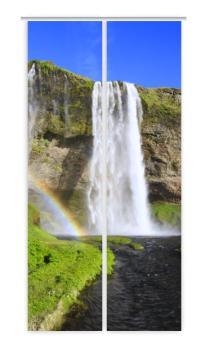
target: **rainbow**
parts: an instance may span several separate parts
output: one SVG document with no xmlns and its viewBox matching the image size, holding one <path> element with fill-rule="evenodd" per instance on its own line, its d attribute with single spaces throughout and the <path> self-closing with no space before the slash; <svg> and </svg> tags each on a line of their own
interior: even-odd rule
<svg viewBox="0 0 206 350">
<path fill-rule="evenodd" d="M 88 235 L 88 232 L 80 226 L 75 219 L 73 214 L 69 210 L 69 209 L 65 207 L 59 199 L 48 187 L 44 182 L 38 179 L 32 174 L 29 171 L 28 181 L 29 179 L 29 188 L 33 189 L 40 197 L 41 201 L 49 210 L 52 214 L 55 219 L 58 223 L 56 230 L 58 234 L 58 226 L 59 224 L 64 230 L 63 236 L 74 236 L 78 237 Z M 48 228 L 44 226 L 43 228 L 49 232 Z"/>
</svg>

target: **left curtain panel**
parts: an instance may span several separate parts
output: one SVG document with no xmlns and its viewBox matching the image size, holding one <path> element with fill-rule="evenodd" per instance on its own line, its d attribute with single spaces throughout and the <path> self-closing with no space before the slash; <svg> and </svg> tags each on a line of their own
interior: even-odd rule
<svg viewBox="0 0 206 350">
<path fill-rule="evenodd" d="M 92 117 L 98 113 L 101 121 L 101 99 L 102 41 L 102 23 L 97 21 L 28 21 L 28 28 L 28 329 L 35 331 L 41 330 L 50 331 L 67 331 L 71 330 L 94 331 L 102 330 L 102 296 L 101 273 L 102 258 L 101 249 L 101 235 L 97 222 L 94 199 L 102 193 L 93 180 L 94 168 L 99 165 L 92 156 L 94 147 L 98 147 L 93 141 L 93 135 L 101 125 L 92 124 Z"/>
</svg>

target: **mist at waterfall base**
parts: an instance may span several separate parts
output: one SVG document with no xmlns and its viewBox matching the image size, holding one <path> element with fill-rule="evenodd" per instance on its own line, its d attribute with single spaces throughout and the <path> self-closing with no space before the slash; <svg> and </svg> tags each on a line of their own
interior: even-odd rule
<svg viewBox="0 0 206 350">
<path fill-rule="evenodd" d="M 107 82 L 107 88 L 106 153 L 107 175 L 106 179 L 107 193 L 107 234 L 112 235 L 153 236 L 165 236 L 180 235 L 176 230 L 165 225 L 161 225 L 154 221 L 151 215 L 148 199 L 148 190 L 145 175 L 141 136 L 141 123 L 143 116 L 143 112 L 140 98 L 137 90 L 134 84 L 129 83 Z M 90 186 L 88 192 L 89 224 L 89 232 L 92 234 L 101 234 L 102 230 L 102 216 L 103 194 L 102 192 L 104 179 L 103 176 L 103 157 L 104 141 L 102 111 L 102 86 L 100 82 L 96 82 L 93 89 L 92 104 L 93 140 L 93 153 L 90 168 Z"/>
</svg>

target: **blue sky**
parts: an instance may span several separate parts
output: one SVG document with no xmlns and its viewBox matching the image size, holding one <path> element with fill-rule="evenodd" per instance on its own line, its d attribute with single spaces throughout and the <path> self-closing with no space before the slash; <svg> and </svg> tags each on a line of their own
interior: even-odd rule
<svg viewBox="0 0 206 350">
<path fill-rule="evenodd" d="M 101 26 L 102 28 L 101 22 L 92 22 L 84 21 L 80 22 L 56 21 L 30 21 L 28 24 L 28 59 L 49 60 L 58 66 L 88 77 L 95 80 L 101 80 L 102 46 L 101 41 L 102 35 Z"/>
<path fill-rule="evenodd" d="M 181 87 L 181 22 L 176 22 L 156 21 L 150 22 L 141 21 L 139 22 L 109 22 L 107 31 L 108 33 L 108 80 L 121 80 L 139 84 L 146 87 Z"/>
<path fill-rule="evenodd" d="M 147 21 L 133 22 L 108 22 L 107 38 L 108 44 L 108 55 L 107 59 L 108 71 L 108 80 L 119 80 L 131 82 L 147 87 L 181 87 L 181 22 Z M 28 59 L 49 60 L 59 66 L 74 72 L 91 78 L 95 80 L 101 80 L 102 49 L 101 48 L 102 43 L 101 22 L 94 22 L 85 21 L 81 22 L 43 21 L 31 21 L 28 25 Z"/>
</svg>

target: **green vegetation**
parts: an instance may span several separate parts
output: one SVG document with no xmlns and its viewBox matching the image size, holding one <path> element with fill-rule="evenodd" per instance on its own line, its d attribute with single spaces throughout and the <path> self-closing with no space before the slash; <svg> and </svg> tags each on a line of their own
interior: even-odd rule
<svg viewBox="0 0 206 350">
<path fill-rule="evenodd" d="M 132 241 L 132 239 L 128 237 L 120 236 L 108 236 L 107 238 L 107 242 L 110 243 L 120 245 L 127 245 L 131 243 Z"/>
<path fill-rule="evenodd" d="M 48 122 L 47 131 L 48 131 L 54 134 L 61 135 L 63 136 L 65 131 L 65 124 L 64 120 L 63 120 L 57 116 L 52 114 L 53 113 L 49 113 L 48 118 Z"/>
<path fill-rule="evenodd" d="M 180 204 L 172 203 L 158 202 L 154 202 L 156 203 L 152 203 L 152 212 L 154 216 L 158 221 L 162 223 L 166 223 L 172 226 L 176 227 L 180 227 L 181 225 L 181 206 Z"/>
<path fill-rule="evenodd" d="M 50 330 L 59 328 L 61 324 L 63 316 L 77 300 L 79 293 L 101 273 L 101 251 L 93 245 L 86 243 L 72 240 L 68 241 L 59 240 L 41 229 L 39 226 L 39 215 L 38 211 L 33 205 L 29 205 L 28 222 L 28 246 L 29 298 L 28 309 L 29 329 L 33 330 L 38 329 Z"/>
<path fill-rule="evenodd" d="M 107 251 L 107 274 L 110 275 L 112 274 L 114 267 L 115 260 L 115 256 L 111 249 L 108 246 Z M 86 241 L 87 243 L 94 244 L 98 246 L 101 246 L 102 242 L 102 236 L 88 236 L 90 235 L 82 237 L 81 236 L 81 241 Z"/>
<path fill-rule="evenodd" d="M 125 245 L 129 246 L 134 249 L 139 251 L 143 251 L 144 249 L 143 245 L 140 243 L 133 242 L 132 238 L 121 236 L 108 236 L 107 239 L 108 244 L 121 245 Z"/>
<path fill-rule="evenodd" d="M 143 245 L 140 243 L 133 242 L 129 244 L 131 245 L 130 246 L 136 250 L 141 251 L 145 250 L 144 249 Z"/>
<path fill-rule="evenodd" d="M 107 236 L 107 242 L 108 244 L 121 245 L 131 245 L 133 243 L 132 238 L 123 236 Z M 94 242 L 102 242 L 102 236 L 88 236 L 90 235 L 82 237 L 81 236 L 81 241 Z"/>
<path fill-rule="evenodd" d="M 60 67 L 56 66 L 53 62 L 49 61 L 43 61 L 35 60 L 31 60 L 28 64 L 28 69 L 30 69 L 34 63 L 37 68 L 38 71 L 39 67 L 41 68 L 41 73 L 48 75 L 52 72 L 53 73 L 62 73 L 68 76 L 68 77 L 72 76 L 75 78 L 81 79 L 86 81 L 88 82 L 92 81 L 90 79 L 80 75 L 74 73 L 70 71 Z"/>
<path fill-rule="evenodd" d="M 28 214 L 28 252 L 29 294 L 28 312 L 29 326 L 30 330 L 40 329 L 44 330 L 59 329 L 63 321 L 63 317 L 69 311 L 73 304 L 78 302 L 79 293 L 97 277 L 101 272 L 101 266 L 102 260 L 100 248 L 101 246 L 101 236 L 93 236 L 81 237 L 80 241 L 70 240 L 59 240 L 46 232 L 39 226 L 40 220 L 38 210 L 30 203 Z M 127 245 L 140 251 L 144 249 L 141 244 L 133 242 L 131 238 L 119 236 L 108 236 L 108 244 Z M 115 255 L 109 246 L 107 249 L 107 272 L 109 276 L 113 272 L 115 261 Z"/>
<path fill-rule="evenodd" d="M 73 73 L 67 70 L 58 67 L 51 62 L 47 61 L 42 61 L 34 60 L 29 62 L 28 66 L 29 70 L 34 62 L 36 72 L 35 79 L 38 89 L 37 95 L 36 97 L 39 102 L 38 121 L 36 131 L 38 135 L 43 135 L 48 131 L 60 136 L 85 135 L 92 135 L 92 126 L 91 107 L 92 91 L 94 82 L 87 78 Z M 69 117 L 69 123 L 64 117 L 68 115 Z"/>
<path fill-rule="evenodd" d="M 110 275 L 113 273 L 114 266 L 115 262 L 115 256 L 111 249 L 108 246 L 107 251 L 107 274 Z"/>
<path fill-rule="evenodd" d="M 143 109 L 144 115 L 143 123 L 160 123 L 167 126 L 171 126 L 174 128 L 175 125 L 179 126 L 181 121 L 181 106 L 177 96 L 179 91 L 179 90 L 175 89 L 159 88 L 160 89 L 154 88 L 150 88 L 146 89 L 139 87 L 138 89 L 142 102 Z"/>
<path fill-rule="evenodd" d="M 32 152 L 36 153 L 37 154 L 41 154 L 45 152 L 48 147 L 49 143 L 49 141 L 45 139 L 44 140 L 41 136 L 41 138 L 34 138 L 32 142 Z"/>
<path fill-rule="evenodd" d="M 29 226 L 32 225 L 39 225 L 40 221 L 39 211 L 38 210 L 34 205 L 30 203 L 29 205 L 28 212 L 28 222 Z"/>
<path fill-rule="evenodd" d="M 79 239 L 81 239 L 81 241 L 86 241 L 90 243 L 90 242 L 93 243 L 97 243 L 98 245 L 102 243 L 102 236 L 100 235 L 90 235 L 86 236 L 83 236 Z"/>
<path fill-rule="evenodd" d="M 133 242 L 132 238 L 123 236 L 107 236 L 107 241 L 108 245 L 107 250 L 107 274 L 110 275 L 114 272 L 113 271 L 115 263 L 115 255 L 112 250 L 109 246 L 112 245 L 125 245 L 139 251 L 143 251 L 144 249 L 143 245 L 140 243 Z M 81 241 L 85 241 L 89 243 L 93 243 L 99 245 L 102 241 L 102 237 L 100 236 L 84 236 L 86 237 L 81 237 Z"/>
<path fill-rule="evenodd" d="M 125 245 L 130 247 L 131 248 L 139 251 L 143 251 L 144 249 L 143 245 L 139 243 L 133 242 L 132 238 L 123 236 L 108 236 L 107 239 L 108 246 L 107 249 L 107 274 L 110 275 L 113 273 L 115 262 L 115 256 L 111 248 L 110 249 L 110 245 Z"/>
</svg>

